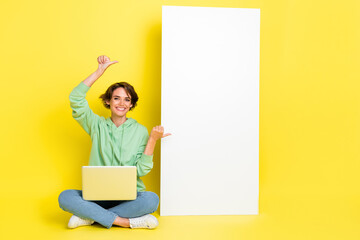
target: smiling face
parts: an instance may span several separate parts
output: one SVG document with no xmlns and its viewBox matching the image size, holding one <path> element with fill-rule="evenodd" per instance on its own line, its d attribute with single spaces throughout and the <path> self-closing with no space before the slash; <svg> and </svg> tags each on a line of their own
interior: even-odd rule
<svg viewBox="0 0 360 240">
<path fill-rule="evenodd" d="M 126 116 L 126 114 L 130 109 L 132 107 L 131 100 L 131 96 L 127 94 L 124 88 L 120 87 L 113 91 L 112 98 L 111 97 L 110 101 L 106 101 L 107 104 L 110 105 L 110 108 L 112 116 L 117 117 L 122 117 Z"/>
</svg>

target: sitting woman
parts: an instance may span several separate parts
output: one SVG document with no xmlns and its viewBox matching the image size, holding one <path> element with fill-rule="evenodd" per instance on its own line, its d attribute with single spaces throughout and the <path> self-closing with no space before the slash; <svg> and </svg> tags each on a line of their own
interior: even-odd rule
<svg viewBox="0 0 360 240">
<path fill-rule="evenodd" d="M 73 214 L 68 223 L 68 228 L 74 228 L 86 225 L 90 225 L 96 222 L 107 228 L 111 228 L 114 225 L 123 227 L 138 228 L 155 228 L 158 224 L 157 218 L 150 214 L 157 210 L 159 202 L 159 197 L 153 192 L 145 191 L 145 186 L 140 177 L 144 176 L 150 172 L 153 166 L 153 153 L 157 139 L 172 135 L 170 134 L 164 134 L 164 130 L 162 126 L 155 126 L 149 135 L 146 127 L 140 124 L 134 119 L 126 117 L 127 112 L 135 108 L 138 98 L 133 86 L 125 82 L 115 83 L 108 88 L 105 93 L 100 96 L 105 107 L 111 110 L 111 117 L 106 119 L 95 114 L 89 107 L 88 103 L 85 98 L 87 92 L 94 83 L 104 72 L 110 66 L 118 61 L 112 61 L 106 56 L 100 56 L 98 59 L 98 69 L 87 78 L 74 88 L 70 95 L 70 101 L 73 117 L 90 136 L 92 141 L 92 145 L 89 163 L 90 166 L 137 166 L 137 199 L 129 201 L 87 201 L 83 199 L 81 190 L 64 190 L 59 196 L 59 202 L 60 208 Z"/>
</svg>

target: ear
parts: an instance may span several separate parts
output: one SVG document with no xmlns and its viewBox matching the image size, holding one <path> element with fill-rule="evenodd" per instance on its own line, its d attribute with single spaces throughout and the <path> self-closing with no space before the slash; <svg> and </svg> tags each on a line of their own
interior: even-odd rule
<svg viewBox="0 0 360 240">
<path fill-rule="evenodd" d="M 104 102 L 108 105 L 110 105 L 110 101 L 106 101 Z"/>
</svg>

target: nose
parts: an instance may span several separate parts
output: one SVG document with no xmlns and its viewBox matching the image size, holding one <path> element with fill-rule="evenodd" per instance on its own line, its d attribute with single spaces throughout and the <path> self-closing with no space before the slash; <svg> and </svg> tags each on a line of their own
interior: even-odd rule
<svg viewBox="0 0 360 240">
<path fill-rule="evenodd" d="M 124 101 L 124 100 L 120 98 L 119 100 L 119 104 L 122 105 L 123 105 Z"/>
</svg>

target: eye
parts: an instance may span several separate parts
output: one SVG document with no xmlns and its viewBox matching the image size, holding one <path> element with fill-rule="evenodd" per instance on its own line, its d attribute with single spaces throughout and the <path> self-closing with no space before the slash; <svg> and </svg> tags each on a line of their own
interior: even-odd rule
<svg viewBox="0 0 360 240">
<path fill-rule="evenodd" d="M 128 102 L 131 100 L 127 99 L 125 100 Z"/>
</svg>

